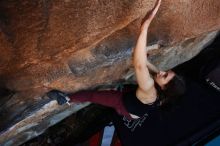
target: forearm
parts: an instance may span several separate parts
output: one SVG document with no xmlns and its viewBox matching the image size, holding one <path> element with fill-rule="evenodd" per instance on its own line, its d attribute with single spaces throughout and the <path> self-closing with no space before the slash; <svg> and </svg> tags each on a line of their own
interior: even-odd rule
<svg viewBox="0 0 220 146">
<path fill-rule="evenodd" d="M 147 30 L 142 30 L 137 42 L 137 43 L 134 53 L 134 66 L 135 64 L 137 68 L 139 66 L 141 65 L 143 67 L 148 67 L 146 68 L 150 70 L 150 71 L 154 73 L 158 73 L 160 71 L 147 59 L 147 55 L 144 54 L 147 54 L 148 49 L 146 48 L 147 42 Z"/>
<path fill-rule="evenodd" d="M 143 30 L 142 30 L 137 41 L 137 43 L 134 52 L 134 65 L 137 81 L 140 88 L 145 91 L 149 90 L 152 86 L 152 84 L 153 82 L 148 69 L 147 66 L 147 64 L 146 47 L 145 47 L 147 43 L 147 29 Z"/>
<path fill-rule="evenodd" d="M 157 0 L 155 5 L 153 9 L 146 15 L 147 17 L 147 18 L 144 22 L 141 27 L 141 32 L 137 41 L 137 43 L 134 52 L 134 64 L 135 68 L 147 68 L 147 59 L 146 52 L 147 54 L 147 49 L 144 48 L 147 46 L 147 37 L 148 29 L 150 25 L 150 24 L 155 16 L 158 10 L 161 3 L 161 0 Z M 150 78 L 148 68 L 147 71 L 144 72 L 146 72 L 148 77 Z M 152 69 L 155 70 L 155 69 L 156 68 Z"/>
<path fill-rule="evenodd" d="M 159 69 L 150 62 L 147 60 L 147 66 L 150 71 L 155 74 L 159 73 Z"/>
<path fill-rule="evenodd" d="M 141 30 L 140 34 L 138 38 L 137 43 L 134 50 L 134 67 L 140 67 L 138 66 L 145 67 L 146 67 L 147 63 L 146 51 L 147 39 L 147 32 L 149 31 L 145 30 Z"/>
<path fill-rule="evenodd" d="M 147 61 L 147 66 L 150 72 L 150 73 L 155 74 L 159 73 L 159 69 L 153 64 L 148 60 Z M 146 49 L 147 53 L 146 55 L 148 58 L 148 51 L 156 50 L 159 49 L 160 46 L 157 44 L 153 44 L 155 45 L 147 46 Z"/>
<path fill-rule="evenodd" d="M 148 65 L 154 72 L 158 72 L 157 68 L 151 64 L 149 64 L 147 60 L 147 56 L 145 56 L 147 52 L 147 48 L 145 51 L 145 46 L 147 46 L 147 35 L 148 29 L 159 8 L 161 3 L 161 0 L 157 0 L 155 5 L 154 7 L 146 16 L 147 19 L 144 22 L 141 27 L 141 32 L 138 39 L 134 54 L 134 64 L 136 68 L 147 68 L 147 71 L 144 72 L 146 72 L 148 77 L 150 78 L 148 68 L 146 66 Z"/>
</svg>

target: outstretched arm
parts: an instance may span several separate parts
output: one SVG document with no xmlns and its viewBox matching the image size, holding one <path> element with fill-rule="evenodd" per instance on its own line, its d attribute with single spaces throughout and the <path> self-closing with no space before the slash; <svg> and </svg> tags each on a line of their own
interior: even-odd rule
<svg viewBox="0 0 220 146">
<path fill-rule="evenodd" d="M 142 92 L 146 92 L 146 93 L 154 87 L 154 82 L 150 75 L 148 68 L 146 66 L 148 65 L 148 61 L 146 56 L 147 50 L 144 48 L 146 48 L 147 40 L 147 35 L 149 26 L 154 17 L 158 10 L 161 2 L 161 0 L 157 0 L 155 6 L 149 14 L 147 18 L 143 24 L 142 23 L 141 30 L 140 35 L 139 35 L 136 46 L 134 50 L 134 65 L 137 81 L 139 86 L 138 90 L 139 90 Z"/>
<path fill-rule="evenodd" d="M 148 91 L 153 85 L 153 80 L 150 75 L 148 68 L 145 66 L 147 66 L 147 62 L 146 51 L 145 47 L 147 42 L 147 33 L 148 29 L 143 29 L 145 30 L 141 30 L 134 52 L 134 65 L 137 81 L 140 89 L 144 91 Z"/>
</svg>

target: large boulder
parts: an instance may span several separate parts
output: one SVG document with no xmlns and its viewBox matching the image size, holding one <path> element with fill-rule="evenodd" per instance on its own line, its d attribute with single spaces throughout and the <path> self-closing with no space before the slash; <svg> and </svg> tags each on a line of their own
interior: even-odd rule
<svg viewBox="0 0 220 146">
<path fill-rule="evenodd" d="M 141 21 L 148 11 L 153 7 L 155 0 L 134 0 L 130 1 L 124 0 L 120 1 L 112 0 L 101 1 L 97 0 L 84 0 L 80 1 L 74 0 L 67 0 L 63 1 L 49 0 L 30 1 L 26 0 L 14 0 L 10 1 L 0 1 L 0 8 L 1 13 L 0 22 L 1 33 L 0 38 L 1 45 L 0 64 L 0 80 L 2 85 L 12 90 L 18 91 L 27 90 L 38 87 L 53 88 L 58 88 L 65 91 L 74 91 L 84 87 L 82 84 L 88 84 L 92 87 L 98 83 L 105 83 L 120 79 L 125 72 L 121 71 L 129 67 L 127 63 L 123 68 L 119 64 L 116 74 L 106 79 L 103 75 L 99 76 L 90 73 L 100 72 L 100 74 L 107 74 L 108 70 L 112 68 L 117 68 L 113 65 L 109 65 L 106 69 L 101 69 L 110 57 L 113 64 L 117 64 L 123 58 L 128 59 L 131 48 L 135 45 L 135 40 L 138 34 Z M 149 36 L 149 40 L 150 44 L 154 44 L 159 43 L 162 47 L 159 52 L 163 55 L 167 48 L 177 46 L 188 39 L 194 38 L 206 33 L 220 28 L 220 0 L 205 1 L 177 0 L 163 0 L 161 7 L 150 29 Z M 160 56 L 157 56 L 157 62 L 163 63 L 168 61 Z M 193 55 L 185 56 L 179 63 L 192 57 L 195 53 Z M 179 54 L 183 54 L 184 49 L 178 49 Z M 69 84 L 75 84 L 72 88 L 70 88 Z M 173 60 L 179 56 L 173 56 Z M 171 67 L 177 63 L 172 63 Z M 84 75 L 87 71 L 89 74 Z M 116 55 L 121 53 L 121 56 Z"/>
<path fill-rule="evenodd" d="M 16 145 L 15 142 L 21 139 L 20 143 L 41 133 L 48 127 L 58 122 L 57 116 L 61 119 L 76 111 L 66 107 L 53 106 L 53 108 L 47 108 L 50 100 L 42 95 L 53 88 L 67 92 L 72 92 L 105 84 L 110 84 L 121 81 L 126 81 L 133 73 L 131 60 L 132 56 L 132 48 L 134 47 L 141 23 L 144 17 L 153 6 L 156 0 L 79 0 L 66 0 L 62 1 L 56 0 L 40 0 L 36 1 L 30 0 L 1 0 L 0 5 L 0 93 L 4 89 L 10 90 L 12 94 L 0 98 L 0 116 L 2 120 L 0 123 L 1 134 L 0 139 L 0 144 L 12 145 Z M 203 0 L 163 0 L 160 9 L 149 30 L 149 45 L 159 45 L 158 49 L 150 52 L 150 60 L 159 68 L 163 70 L 169 69 L 181 63 L 190 59 L 197 54 L 208 44 L 214 39 L 220 27 L 220 0 L 211 0 L 207 1 Z M 33 127 L 39 131 L 32 130 L 32 135 L 27 136 Z M 25 131 L 27 135 L 19 134 Z M 60 117 L 57 113 L 61 112 Z M 68 110 L 72 112 L 63 112 Z"/>
</svg>

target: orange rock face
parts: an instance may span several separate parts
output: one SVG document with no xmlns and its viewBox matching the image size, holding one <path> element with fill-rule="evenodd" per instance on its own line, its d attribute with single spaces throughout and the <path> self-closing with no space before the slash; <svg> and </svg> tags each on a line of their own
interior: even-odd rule
<svg viewBox="0 0 220 146">
<path fill-rule="evenodd" d="M 0 94 L 2 89 L 7 88 L 15 92 L 14 96 L 0 98 L 0 118 L 5 120 L 0 120 L 0 130 L 4 129 L 8 130 L 0 136 L 0 144 L 14 141 L 17 145 L 16 140 L 21 143 L 35 135 L 28 133 L 19 134 L 30 126 L 29 123 L 35 126 L 34 122 L 43 124 L 46 128 L 51 124 L 55 124 L 52 118 L 47 116 L 56 116 L 57 111 L 62 112 L 62 110 L 57 108 L 42 108 L 49 100 L 42 95 L 50 89 L 56 89 L 68 92 L 73 92 L 81 89 L 85 89 L 99 85 L 112 83 L 121 80 L 125 80 L 133 74 L 131 61 L 132 55 L 132 47 L 134 47 L 142 20 L 149 10 L 153 7 L 156 0 L 9 0 L 0 0 Z M 216 36 L 217 32 L 220 28 L 220 0 L 162 0 L 162 4 L 156 17 L 153 22 L 149 30 L 149 45 L 156 44 L 160 44 L 160 48 L 150 53 L 150 60 L 161 69 L 165 70 L 173 67 L 193 57 L 208 43 Z M 55 120 L 68 116 L 72 112 L 67 112 Z M 20 131 L 14 125 L 23 119 L 24 121 L 17 125 Z M 26 117 L 32 115 L 33 120 L 29 121 Z M 36 114 L 36 109 L 41 109 L 41 114 Z M 40 132 L 45 128 L 40 127 Z"/>
<path fill-rule="evenodd" d="M 135 43 L 135 39 L 138 34 L 141 20 L 149 10 L 153 7 L 155 0 L 107 0 L 103 1 L 97 0 L 63 0 L 65 1 L 51 0 L 46 1 L 42 0 L 36 1 L 21 0 L 7 1 L 0 1 L 0 10 L 1 14 L 0 19 L 0 44 L 1 42 L 0 51 L 0 79 L 1 85 L 13 90 L 20 91 L 27 90 L 40 87 L 53 88 L 71 92 L 72 91 L 118 80 L 123 78 L 125 74 L 131 66 L 130 60 L 131 54 L 131 49 Z M 220 29 L 220 0 L 211 0 L 207 1 L 203 0 L 163 0 L 161 7 L 158 14 L 150 28 L 149 36 L 149 40 L 151 44 L 159 43 L 166 48 L 177 46 L 184 41 L 190 38 L 194 38 L 211 31 Z M 162 61 L 166 69 L 166 60 L 160 60 L 164 57 L 158 56 L 154 61 L 159 67 Z M 162 49 L 156 54 L 162 54 L 166 50 Z"/>
</svg>

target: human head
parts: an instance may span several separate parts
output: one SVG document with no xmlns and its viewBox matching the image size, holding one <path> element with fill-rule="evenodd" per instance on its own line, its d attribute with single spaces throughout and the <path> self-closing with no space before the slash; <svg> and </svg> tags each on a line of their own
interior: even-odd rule
<svg viewBox="0 0 220 146">
<path fill-rule="evenodd" d="M 167 84 L 173 79 L 176 74 L 171 70 L 167 71 L 168 72 L 161 71 L 154 76 L 154 79 L 158 85 L 159 85 L 161 89 L 164 89 L 166 85 Z"/>
<path fill-rule="evenodd" d="M 184 78 L 174 73 L 173 71 L 169 70 L 170 71 L 160 73 L 155 76 L 154 78 L 156 82 L 160 89 L 160 91 L 163 95 L 160 100 L 161 100 L 161 105 L 169 106 L 171 104 L 175 104 L 185 92 L 186 86 L 185 88 L 185 83 Z"/>
</svg>

